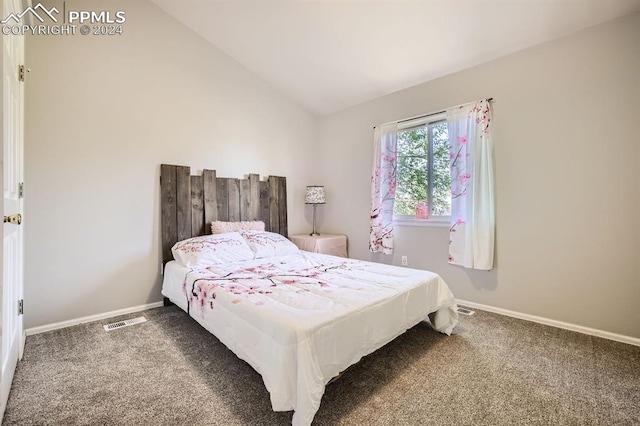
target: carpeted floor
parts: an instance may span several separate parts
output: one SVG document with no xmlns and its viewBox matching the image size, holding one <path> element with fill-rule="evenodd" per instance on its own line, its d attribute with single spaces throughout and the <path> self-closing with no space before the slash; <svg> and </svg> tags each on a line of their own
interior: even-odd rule
<svg viewBox="0 0 640 426">
<path fill-rule="evenodd" d="M 420 324 L 348 370 L 340 379 L 328 386 L 313 425 L 623 425 L 640 424 L 640 348 L 493 314 L 478 311 L 474 316 L 462 318 L 452 337 L 433 332 L 427 324 Z M 292 414 L 271 411 L 268 394 L 259 375 L 177 307 L 167 307 L 142 312 L 149 322 L 109 332 L 103 331 L 102 325 L 115 319 L 91 323 L 28 337 L 24 357 L 16 372 L 3 425 L 288 425 Z M 139 313 L 120 318 L 136 317 Z"/>
</svg>

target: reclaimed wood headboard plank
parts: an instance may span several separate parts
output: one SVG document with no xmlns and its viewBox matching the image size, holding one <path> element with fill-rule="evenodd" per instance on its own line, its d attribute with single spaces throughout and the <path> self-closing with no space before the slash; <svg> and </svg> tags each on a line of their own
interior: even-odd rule
<svg viewBox="0 0 640 426">
<path fill-rule="evenodd" d="M 162 243 L 163 261 L 165 263 L 173 258 L 171 251 L 173 245 L 172 241 L 178 241 L 176 224 L 177 225 L 176 217 L 177 213 L 176 200 L 176 167 L 168 165 L 161 165 L 161 211 Z"/>
<path fill-rule="evenodd" d="M 270 216 L 270 197 L 269 184 L 265 181 L 261 181 L 259 183 L 260 193 L 259 191 L 260 205 L 260 210 L 259 217 L 265 224 L 265 229 L 268 231 L 273 232 L 271 227 Z"/>
<path fill-rule="evenodd" d="M 279 233 L 280 226 L 279 225 L 279 219 L 278 204 L 279 196 L 278 183 L 277 178 L 273 176 L 268 176 L 269 193 L 270 201 L 269 205 L 271 232 Z"/>
<path fill-rule="evenodd" d="M 229 199 L 228 178 L 216 178 L 217 188 L 217 197 L 218 219 L 220 221 L 229 221 Z"/>
<path fill-rule="evenodd" d="M 240 220 L 245 221 L 249 221 L 251 216 L 250 211 L 251 183 L 249 179 L 244 179 L 239 181 L 239 200 Z"/>
<path fill-rule="evenodd" d="M 288 235 L 288 226 L 287 209 L 280 208 L 280 206 L 284 205 L 286 206 L 287 195 L 286 188 L 286 179 L 283 177 L 277 177 L 278 185 L 278 202 L 279 224 L 279 233 L 286 236 Z"/>
<path fill-rule="evenodd" d="M 260 188 L 259 175 L 255 174 L 250 174 L 249 177 L 250 188 L 249 191 L 249 207 L 248 205 L 249 213 L 249 217 L 257 218 L 260 217 Z"/>
<path fill-rule="evenodd" d="M 216 173 L 214 170 L 208 170 L 204 169 L 203 174 L 204 204 L 204 223 L 209 224 L 214 221 L 218 220 L 217 192 Z M 210 234 L 211 230 L 210 226 L 205 225 L 205 234 Z"/>
<path fill-rule="evenodd" d="M 203 176 L 191 176 L 191 186 L 192 222 L 192 235 L 204 235 L 205 231 L 204 222 L 205 224 L 204 205 L 204 180 Z"/>
<path fill-rule="evenodd" d="M 229 193 L 228 204 L 228 221 L 233 222 L 240 221 L 240 194 L 239 179 L 228 178 L 228 189 Z"/>
<path fill-rule="evenodd" d="M 190 181 L 190 167 L 178 166 L 176 169 L 176 186 L 177 216 L 176 220 L 177 224 L 177 235 L 178 241 L 192 237 L 192 210 Z"/>
</svg>

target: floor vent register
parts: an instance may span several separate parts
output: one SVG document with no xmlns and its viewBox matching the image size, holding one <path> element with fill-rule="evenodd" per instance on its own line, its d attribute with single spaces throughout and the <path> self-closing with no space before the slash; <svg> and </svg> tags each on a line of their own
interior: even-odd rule
<svg viewBox="0 0 640 426">
<path fill-rule="evenodd" d="M 474 314 L 476 312 L 472 310 L 464 307 L 458 307 L 457 312 L 460 314 L 470 316 Z"/>
<path fill-rule="evenodd" d="M 124 321 L 120 321 L 113 323 L 108 324 L 103 326 L 105 331 L 110 331 L 121 328 L 133 325 L 142 323 L 147 321 L 145 317 L 136 317 L 138 318 L 129 319 Z"/>
</svg>

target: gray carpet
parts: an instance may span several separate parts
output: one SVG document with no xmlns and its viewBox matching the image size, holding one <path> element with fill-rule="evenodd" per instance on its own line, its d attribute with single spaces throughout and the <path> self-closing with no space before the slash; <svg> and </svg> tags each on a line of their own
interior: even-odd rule
<svg viewBox="0 0 640 426">
<path fill-rule="evenodd" d="M 474 316 L 462 318 L 452 337 L 435 333 L 427 324 L 420 324 L 348 370 L 340 379 L 328 386 L 313 425 L 323 425 L 622 425 L 640 424 L 640 348 L 484 312 L 477 312 Z M 24 357 L 16 372 L 3 425 L 288 425 L 292 414 L 271 411 L 269 397 L 259 375 L 178 308 L 169 307 L 145 311 L 146 323 L 105 333 L 101 327 L 113 319 L 73 327 L 28 337 Z M 139 313 L 120 318 L 136 317 Z"/>
</svg>

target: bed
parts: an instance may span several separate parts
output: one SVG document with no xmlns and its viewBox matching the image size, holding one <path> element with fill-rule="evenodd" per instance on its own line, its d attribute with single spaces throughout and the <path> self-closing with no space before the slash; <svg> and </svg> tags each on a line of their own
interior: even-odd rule
<svg viewBox="0 0 640 426">
<path fill-rule="evenodd" d="M 293 425 L 310 425 L 319 407 L 326 384 L 342 371 L 428 317 L 436 330 L 450 335 L 458 319 L 454 298 L 444 281 L 435 273 L 300 251 L 281 237 L 286 235 L 286 178 L 271 177 L 261 182 L 256 174 L 244 180 L 216 178 L 214 171 L 203 171 L 203 176 L 190 176 L 189 167 L 162 165 L 161 172 L 164 275 L 162 293 L 261 374 L 274 411 L 294 411 Z M 217 242 L 223 241 L 219 253 L 227 256 L 236 250 L 225 244 L 238 244 L 243 238 L 251 244 L 251 256 L 241 247 L 238 255 L 216 263 L 192 264 L 179 257 L 180 262 L 174 261 L 171 249 L 179 241 L 210 233 L 207 224 L 215 220 L 236 221 L 262 219 L 268 233 L 221 234 L 215 237 Z M 253 243 L 269 239 L 269 250 L 263 251 Z M 278 241 L 276 250 L 270 250 L 273 241 Z"/>
</svg>

